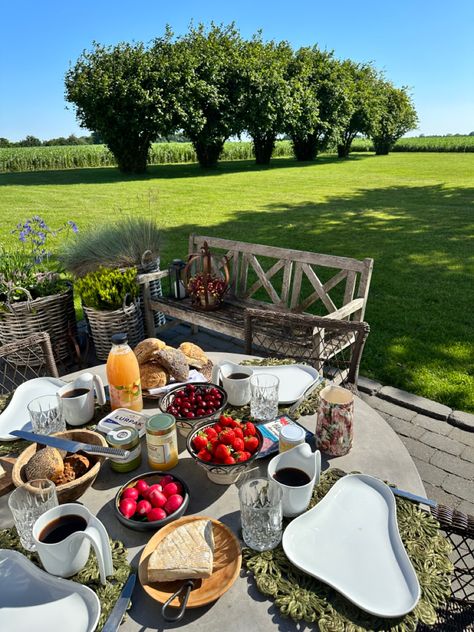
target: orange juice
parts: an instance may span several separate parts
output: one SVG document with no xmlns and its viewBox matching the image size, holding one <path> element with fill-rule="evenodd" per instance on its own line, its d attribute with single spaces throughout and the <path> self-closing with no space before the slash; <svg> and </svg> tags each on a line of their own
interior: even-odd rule
<svg viewBox="0 0 474 632">
<path fill-rule="evenodd" d="M 112 347 L 107 360 L 107 376 L 109 385 L 111 405 L 112 410 L 119 408 L 127 408 L 138 412 L 142 410 L 143 406 L 139 365 L 135 355 L 127 343 L 127 334 L 116 334 L 112 336 Z"/>
</svg>

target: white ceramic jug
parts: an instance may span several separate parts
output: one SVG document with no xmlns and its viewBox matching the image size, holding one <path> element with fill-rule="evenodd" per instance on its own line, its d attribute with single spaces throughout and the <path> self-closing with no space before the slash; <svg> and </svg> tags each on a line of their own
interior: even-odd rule
<svg viewBox="0 0 474 632">
<path fill-rule="evenodd" d="M 253 371 L 251 367 L 238 365 L 227 361 L 213 365 L 211 381 L 215 384 L 219 384 L 220 380 L 223 387 L 227 394 L 228 402 L 231 406 L 243 406 L 249 403 L 251 394 L 250 385 L 250 381 Z M 230 377 L 236 375 L 244 376 L 237 379 Z"/>
<path fill-rule="evenodd" d="M 105 585 L 107 576 L 113 575 L 113 568 L 111 551 L 108 534 L 103 524 L 82 505 L 74 503 L 67 503 L 51 509 L 40 516 L 34 524 L 32 533 L 38 554 L 46 571 L 54 575 L 62 577 L 70 577 L 80 571 L 85 565 L 89 557 L 91 543 L 98 561 L 101 583 Z M 40 537 L 45 528 L 53 523 L 66 520 L 68 516 L 81 518 L 85 529 L 75 531 L 60 541 L 53 543 L 46 543 L 41 541 Z"/>
<path fill-rule="evenodd" d="M 74 426 L 80 426 L 92 420 L 94 416 L 94 407 L 95 403 L 94 390 L 100 405 L 104 405 L 106 401 L 104 386 L 101 377 L 88 372 L 80 375 L 74 382 L 66 384 L 57 393 L 62 413 L 67 424 Z M 78 393 L 74 395 L 76 391 L 83 391 Z M 67 396 L 71 394 L 74 396 Z"/>
<path fill-rule="evenodd" d="M 294 517 L 300 514 L 306 510 L 310 502 L 314 486 L 319 484 L 321 468 L 321 456 L 319 450 L 313 453 L 308 443 L 303 443 L 274 457 L 268 465 L 267 475 L 269 479 L 273 480 L 279 485 L 283 492 L 282 501 L 283 515 L 286 517 Z M 302 471 L 310 478 L 308 483 L 304 485 L 294 486 L 286 485 L 275 479 L 275 471 L 290 468 Z"/>
</svg>

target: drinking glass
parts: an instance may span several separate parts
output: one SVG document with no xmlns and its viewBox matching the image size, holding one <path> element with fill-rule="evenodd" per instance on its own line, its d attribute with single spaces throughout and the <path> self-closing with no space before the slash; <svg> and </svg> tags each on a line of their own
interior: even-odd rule
<svg viewBox="0 0 474 632">
<path fill-rule="evenodd" d="M 32 534 L 33 525 L 40 516 L 51 508 L 58 506 L 58 502 L 55 483 L 47 479 L 34 479 L 15 489 L 11 494 L 8 500 L 8 504 L 14 518 L 15 524 L 22 545 L 27 551 L 32 551 L 36 550 Z"/>
<path fill-rule="evenodd" d="M 239 490 L 242 531 L 243 540 L 250 548 L 260 551 L 270 550 L 276 547 L 282 539 L 282 491 L 275 482 L 265 478 L 257 478 L 243 483 Z"/>
<path fill-rule="evenodd" d="M 32 400 L 28 405 L 28 409 L 34 433 L 48 435 L 66 430 L 66 426 L 64 418 L 61 412 L 60 404 L 56 395 L 45 395 Z"/>
<path fill-rule="evenodd" d="M 278 413 L 279 378 L 271 374 L 257 373 L 250 377 L 251 396 L 250 405 L 250 412 L 251 416 L 258 420 L 267 421 L 275 419 Z"/>
</svg>

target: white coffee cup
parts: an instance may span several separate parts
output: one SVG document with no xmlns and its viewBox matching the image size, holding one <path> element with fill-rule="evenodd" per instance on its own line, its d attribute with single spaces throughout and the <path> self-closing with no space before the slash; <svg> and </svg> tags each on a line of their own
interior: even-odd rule
<svg viewBox="0 0 474 632">
<path fill-rule="evenodd" d="M 227 394 L 228 402 L 231 406 L 243 406 L 249 403 L 251 394 L 250 383 L 250 377 L 254 374 L 251 367 L 237 365 L 232 363 L 224 363 L 213 366 L 212 381 L 217 384 L 221 381 L 223 387 Z"/>
<path fill-rule="evenodd" d="M 68 503 L 50 509 L 38 518 L 34 524 L 32 533 L 37 552 L 46 571 L 54 575 L 62 577 L 71 577 L 82 569 L 88 561 L 91 543 L 98 561 L 101 583 L 105 585 L 107 576 L 113 575 L 112 557 L 108 534 L 103 524 L 82 505 L 74 503 Z M 66 524 L 68 516 L 78 517 L 78 521 L 86 528 L 75 531 L 60 541 L 53 543 L 44 543 L 39 536 L 47 537 L 45 528 L 60 519 Z"/>
<path fill-rule="evenodd" d="M 89 373 L 84 373 L 73 382 L 65 385 L 57 392 L 62 415 L 68 425 L 75 426 L 80 426 L 92 420 L 94 416 L 94 410 L 95 402 L 94 391 L 96 392 L 98 403 L 103 406 L 106 401 L 104 386 L 100 376 Z"/>
<path fill-rule="evenodd" d="M 279 485 L 283 492 L 282 503 L 283 515 L 286 517 L 294 517 L 304 512 L 307 508 L 311 499 L 314 486 L 319 483 L 321 468 L 321 456 L 319 450 L 313 453 L 308 443 L 303 443 L 289 450 L 279 454 L 272 459 L 268 465 L 267 475 L 269 479 L 273 480 Z M 307 484 L 296 486 L 284 484 L 275 478 L 275 473 L 286 468 L 290 468 L 302 471 L 308 476 L 310 480 Z"/>
</svg>

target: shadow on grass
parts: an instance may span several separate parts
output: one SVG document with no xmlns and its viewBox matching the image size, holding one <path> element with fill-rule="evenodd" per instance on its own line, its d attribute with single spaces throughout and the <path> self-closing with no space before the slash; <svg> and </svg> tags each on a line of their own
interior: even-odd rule
<svg viewBox="0 0 474 632">
<path fill-rule="evenodd" d="M 77 168 L 73 169 L 10 173 L 0 173 L 0 186 L 30 186 L 53 185 L 97 184 L 148 181 L 151 182 L 163 179 L 174 179 L 204 177 L 216 177 L 233 173 L 268 171 L 276 169 L 300 168 L 328 164 L 359 161 L 374 157 L 371 155 L 358 154 L 350 156 L 346 161 L 341 161 L 334 155 L 325 155 L 312 162 L 299 162 L 291 158 L 274 158 L 269 166 L 256 165 L 253 160 L 222 161 L 215 169 L 203 169 L 196 163 L 154 165 L 150 166 L 145 174 L 123 174 L 115 167 Z"/>
</svg>

